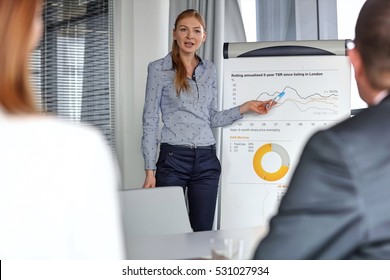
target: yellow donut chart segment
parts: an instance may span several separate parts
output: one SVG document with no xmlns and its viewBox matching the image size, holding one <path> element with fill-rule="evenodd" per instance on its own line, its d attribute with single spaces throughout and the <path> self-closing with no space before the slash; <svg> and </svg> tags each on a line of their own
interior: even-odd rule
<svg viewBox="0 0 390 280">
<path fill-rule="evenodd" d="M 253 166 L 256 173 L 259 177 L 267 181 L 275 181 L 280 179 L 284 177 L 287 173 L 289 169 L 290 161 L 289 155 L 285 149 L 281 145 L 273 143 L 269 143 L 260 147 L 256 152 L 253 159 Z M 280 168 L 275 172 L 268 172 L 263 168 L 262 163 L 262 157 L 269 152 L 275 152 L 281 157 L 282 163 Z"/>
</svg>

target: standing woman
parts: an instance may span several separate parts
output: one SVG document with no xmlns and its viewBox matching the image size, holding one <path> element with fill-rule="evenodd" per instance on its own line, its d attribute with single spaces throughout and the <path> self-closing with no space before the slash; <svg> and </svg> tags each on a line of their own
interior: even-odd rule
<svg viewBox="0 0 390 280">
<path fill-rule="evenodd" d="M 173 31 L 173 38 L 172 51 L 165 58 L 149 63 L 145 102 L 143 114 L 143 126 L 142 149 L 145 162 L 146 177 L 143 188 L 148 188 L 168 186 L 181 186 L 187 190 L 189 206 L 189 218 L 194 231 L 211 230 L 213 225 L 219 181 L 221 170 L 220 162 L 216 155 L 215 142 L 211 128 L 226 126 L 242 118 L 242 114 L 251 111 L 261 114 L 269 112 L 265 104 L 272 105 L 272 101 L 249 101 L 239 106 L 227 110 L 217 111 L 217 82 L 215 65 L 210 61 L 200 58 L 196 53 L 206 38 L 205 22 L 202 16 L 195 10 L 191 9 L 183 12 L 177 17 Z M 163 126 L 159 138 L 159 114 L 161 110 Z M 160 137 L 160 151 L 158 160 L 156 165 L 156 157 Z"/>
<path fill-rule="evenodd" d="M 42 0 L 0 0 L 0 190 L 0 259 L 125 259 L 125 253 L 118 193 L 119 185 L 117 166 L 103 137 L 98 131 L 89 127 L 80 127 L 55 118 L 41 115 L 35 107 L 30 83 L 29 64 L 29 57 L 41 38 L 42 28 Z"/>
</svg>

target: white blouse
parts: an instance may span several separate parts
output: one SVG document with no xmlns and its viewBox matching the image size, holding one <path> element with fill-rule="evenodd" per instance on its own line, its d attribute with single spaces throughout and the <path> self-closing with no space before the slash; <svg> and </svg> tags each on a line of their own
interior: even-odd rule
<svg viewBox="0 0 390 280">
<path fill-rule="evenodd" d="M 0 259 L 125 259 L 124 243 L 120 211 L 118 170 L 112 154 L 101 134 L 94 129 L 70 124 L 51 117 L 11 117 L 0 112 L 0 220 L 1 224 L 0 235 Z"/>
</svg>

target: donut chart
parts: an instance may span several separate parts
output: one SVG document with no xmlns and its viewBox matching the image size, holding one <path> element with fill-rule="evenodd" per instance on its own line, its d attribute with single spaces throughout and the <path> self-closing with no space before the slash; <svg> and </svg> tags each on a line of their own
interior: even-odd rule
<svg viewBox="0 0 390 280">
<path fill-rule="evenodd" d="M 255 171 L 258 176 L 264 180 L 269 181 L 275 181 L 280 179 L 284 177 L 287 173 L 289 169 L 290 162 L 290 158 L 287 151 L 281 145 L 273 143 L 269 143 L 260 147 L 256 152 L 253 159 L 253 166 Z M 281 158 L 282 162 L 280 167 L 277 171 L 273 172 L 268 172 L 263 168 L 262 164 L 262 160 L 265 154 L 270 152 L 274 152 L 278 154 Z"/>
</svg>

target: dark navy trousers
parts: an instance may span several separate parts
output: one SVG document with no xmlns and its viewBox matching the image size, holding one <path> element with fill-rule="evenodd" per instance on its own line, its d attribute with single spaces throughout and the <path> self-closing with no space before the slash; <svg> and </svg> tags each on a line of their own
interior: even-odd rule
<svg viewBox="0 0 390 280">
<path fill-rule="evenodd" d="M 216 155 L 215 145 L 211 146 L 197 147 L 170 145 L 162 143 L 160 147 L 160 152 L 156 172 L 156 187 L 171 186 L 182 186 L 184 191 L 187 191 L 190 223 L 194 231 L 203 231 L 212 229 L 215 212 L 221 168 L 220 162 Z"/>
</svg>

